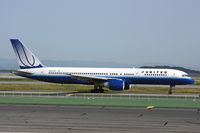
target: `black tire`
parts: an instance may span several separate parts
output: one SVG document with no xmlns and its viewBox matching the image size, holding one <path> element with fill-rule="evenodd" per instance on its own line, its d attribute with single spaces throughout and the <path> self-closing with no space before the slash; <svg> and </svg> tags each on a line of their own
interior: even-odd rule
<svg viewBox="0 0 200 133">
<path fill-rule="evenodd" d="M 99 89 L 100 93 L 104 93 L 104 89 L 100 89 L 100 91 Z"/>
<path fill-rule="evenodd" d="M 93 89 L 92 88 L 91 93 L 104 93 L 104 89 Z"/>
</svg>

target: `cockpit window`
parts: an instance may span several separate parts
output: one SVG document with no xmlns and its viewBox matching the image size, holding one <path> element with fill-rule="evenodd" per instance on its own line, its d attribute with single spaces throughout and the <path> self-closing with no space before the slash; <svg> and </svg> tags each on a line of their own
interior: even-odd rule
<svg viewBox="0 0 200 133">
<path fill-rule="evenodd" d="M 187 74 L 183 74 L 182 77 L 187 77 Z"/>
</svg>

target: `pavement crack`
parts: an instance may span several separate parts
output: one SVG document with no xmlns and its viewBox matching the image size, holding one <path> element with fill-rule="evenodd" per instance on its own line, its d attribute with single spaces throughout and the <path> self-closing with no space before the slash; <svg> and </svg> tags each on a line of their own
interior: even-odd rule
<svg viewBox="0 0 200 133">
<path fill-rule="evenodd" d="M 138 118 L 143 116 L 143 114 L 142 114 L 141 114 L 136 117 Z"/>
<path fill-rule="evenodd" d="M 83 116 L 87 115 L 87 113 L 82 113 L 81 116 Z"/>
<path fill-rule="evenodd" d="M 168 121 L 167 121 L 162 125 L 165 126 L 168 124 Z"/>
</svg>

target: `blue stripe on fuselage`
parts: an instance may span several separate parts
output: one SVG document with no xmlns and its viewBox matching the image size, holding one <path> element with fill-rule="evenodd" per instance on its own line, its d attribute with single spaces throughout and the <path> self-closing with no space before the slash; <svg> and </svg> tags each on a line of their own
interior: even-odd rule
<svg viewBox="0 0 200 133">
<path fill-rule="evenodd" d="M 96 76 L 98 77 L 113 78 L 120 79 L 124 80 L 126 84 L 153 84 L 170 85 L 183 85 L 190 84 L 194 83 L 194 79 L 190 77 L 150 77 L 136 76 L 132 77 L 126 76 Z M 33 75 L 27 77 L 30 78 L 35 79 L 48 82 L 60 83 L 67 84 L 90 84 L 87 81 L 83 80 L 79 80 L 75 78 L 74 78 L 70 75 L 37 75 L 33 74 Z"/>
</svg>

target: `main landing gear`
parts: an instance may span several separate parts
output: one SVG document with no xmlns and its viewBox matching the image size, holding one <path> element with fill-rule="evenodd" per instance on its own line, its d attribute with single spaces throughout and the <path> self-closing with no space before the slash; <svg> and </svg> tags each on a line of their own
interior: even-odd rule
<svg viewBox="0 0 200 133">
<path fill-rule="evenodd" d="M 169 88 L 168 94 L 172 94 L 173 87 L 175 87 L 175 85 L 170 85 L 170 90 Z"/>
<path fill-rule="evenodd" d="M 94 89 L 91 90 L 91 93 L 104 93 L 104 91 L 103 87 L 98 85 L 94 85 Z"/>
</svg>

